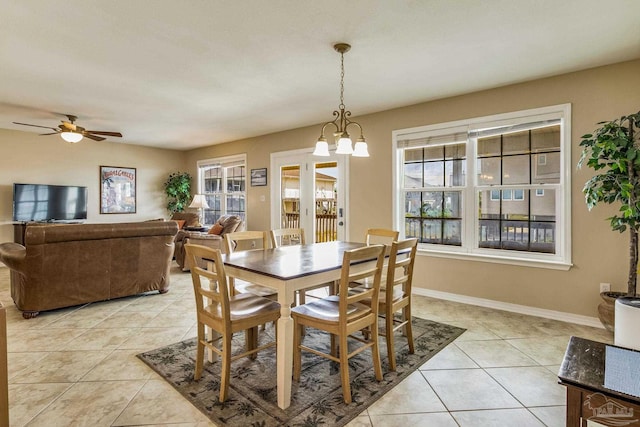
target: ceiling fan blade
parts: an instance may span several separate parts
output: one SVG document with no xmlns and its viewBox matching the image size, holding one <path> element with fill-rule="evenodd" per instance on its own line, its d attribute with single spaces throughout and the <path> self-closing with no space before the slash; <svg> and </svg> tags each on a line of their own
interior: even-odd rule
<svg viewBox="0 0 640 427">
<path fill-rule="evenodd" d="M 118 132 L 98 131 L 86 130 L 83 132 L 98 135 L 113 136 L 118 137 L 122 137 L 122 133 Z"/>
<path fill-rule="evenodd" d="M 59 134 L 61 132 L 55 132 L 51 133 L 39 134 L 40 136 L 51 135 Z"/>
<path fill-rule="evenodd" d="M 106 139 L 106 138 L 93 135 L 87 133 L 83 133 L 84 136 L 95 141 L 102 141 Z"/>
<path fill-rule="evenodd" d="M 31 124 L 16 122 L 11 122 L 15 124 L 29 126 L 43 128 L 55 130 L 58 130 L 55 128 L 47 126 L 43 126 Z"/>
</svg>

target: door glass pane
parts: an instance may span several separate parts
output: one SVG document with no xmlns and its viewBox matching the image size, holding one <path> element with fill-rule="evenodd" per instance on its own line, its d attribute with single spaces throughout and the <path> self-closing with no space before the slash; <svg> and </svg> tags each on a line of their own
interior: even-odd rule
<svg viewBox="0 0 640 427">
<path fill-rule="evenodd" d="M 281 211 L 281 226 L 284 228 L 300 228 L 300 165 L 289 166 L 281 167 L 280 178 L 281 186 L 281 198 L 282 202 Z"/>
<path fill-rule="evenodd" d="M 315 166 L 315 181 L 314 185 L 315 191 L 315 206 L 316 232 L 315 241 L 320 242 L 333 241 L 337 239 L 337 182 L 338 170 L 336 162 L 327 162 L 325 163 L 317 163 Z"/>
</svg>

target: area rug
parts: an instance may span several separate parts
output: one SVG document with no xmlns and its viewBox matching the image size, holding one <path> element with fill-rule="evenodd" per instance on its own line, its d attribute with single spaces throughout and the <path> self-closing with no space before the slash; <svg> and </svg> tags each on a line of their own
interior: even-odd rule
<svg viewBox="0 0 640 427">
<path fill-rule="evenodd" d="M 465 331 L 461 328 L 414 317 L 413 322 L 415 353 L 409 355 L 406 339 L 396 332 L 397 371 L 389 372 L 384 335 L 380 335 L 380 349 L 384 378 L 380 383 L 375 380 L 369 351 L 365 351 L 351 358 L 349 362 L 353 402 L 347 406 L 343 401 L 339 365 L 333 362 L 308 352 L 303 352 L 301 380 L 292 384 L 292 400 L 289 408 L 282 410 L 277 405 L 275 347 L 259 352 L 256 361 L 242 358 L 232 362 L 229 397 L 223 404 L 219 402 L 220 371 L 218 363 L 206 363 L 200 381 L 193 380 L 196 348 L 195 338 L 137 355 L 215 423 L 220 426 L 244 427 L 297 426 L 343 426 L 413 372 Z M 307 327 L 304 344 L 327 352 L 330 345 L 330 338 L 326 333 Z M 239 353 L 244 343 L 244 337 L 241 333 L 234 335 L 233 346 Z M 261 331 L 261 341 L 273 339 L 274 327 L 270 324 L 265 331 Z"/>
</svg>

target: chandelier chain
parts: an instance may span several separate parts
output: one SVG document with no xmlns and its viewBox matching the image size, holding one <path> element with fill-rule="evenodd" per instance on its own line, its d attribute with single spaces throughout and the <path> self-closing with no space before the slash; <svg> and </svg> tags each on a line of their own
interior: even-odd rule
<svg viewBox="0 0 640 427">
<path fill-rule="evenodd" d="M 344 100 L 344 53 L 341 53 L 341 76 L 340 97 L 340 103 L 339 108 L 341 109 L 345 109 Z"/>
</svg>

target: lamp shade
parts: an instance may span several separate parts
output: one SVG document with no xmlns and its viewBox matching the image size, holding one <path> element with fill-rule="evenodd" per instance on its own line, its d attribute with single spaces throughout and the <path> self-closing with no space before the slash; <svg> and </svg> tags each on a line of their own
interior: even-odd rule
<svg viewBox="0 0 640 427">
<path fill-rule="evenodd" d="M 352 156 L 355 157 L 369 157 L 367 143 L 363 141 L 360 141 L 356 142 L 354 150 Z"/>
<path fill-rule="evenodd" d="M 352 140 L 347 136 L 342 136 L 338 141 L 337 145 L 336 154 L 352 154 L 353 152 L 352 144 Z"/>
<path fill-rule="evenodd" d="M 188 207 L 191 208 L 209 208 L 209 206 L 204 195 L 198 194 L 195 194 L 191 203 Z"/>
<path fill-rule="evenodd" d="M 84 136 L 80 133 L 74 132 L 63 132 L 59 135 L 66 141 L 72 143 L 76 143 L 82 140 Z"/>
<path fill-rule="evenodd" d="M 314 149 L 313 155 L 326 157 L 330 155 L 328 147 L 328 144 L 326 140 L 318 140 L 316 144 L 315 151 Z"/>
</svg>

